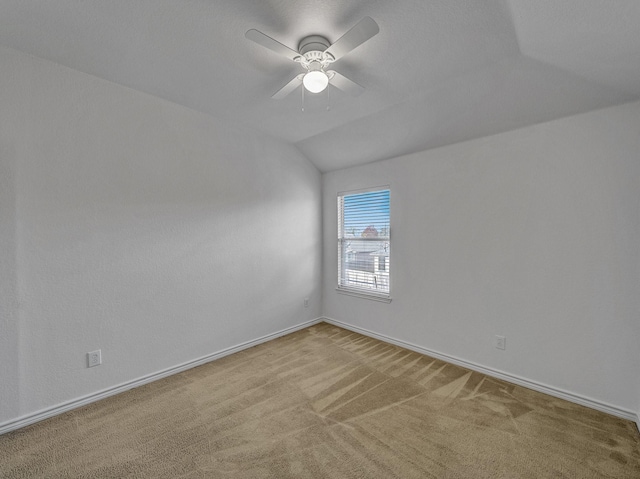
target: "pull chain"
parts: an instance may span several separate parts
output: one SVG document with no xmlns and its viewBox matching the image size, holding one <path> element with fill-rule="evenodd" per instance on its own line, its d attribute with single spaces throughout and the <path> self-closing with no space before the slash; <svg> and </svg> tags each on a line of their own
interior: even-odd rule
<svg viewBox="0 0 640 479">
<path fill-rule="evenodd" d="M 330 89 L 328 84 L 326 89 L 327 93 L 327 96 L 326 94 L 327 100 L 327 102 L 326 111 L 330 111 L 330 96 L 329 91 Z"/>
<path fill-rule="evenodd" d="M 302 104 L 301 105 L 301 111 L 305 113 L 305 90 L 304 86 L 302 86 L 301 91 L 301 100 Z M 330 105 L 330 97 L 329 88 L 327 85 L 326 92 L 326 98 L 327 102 L 326 107 L 326 111 L 330 111 L 331 110 Z"/>
</svg>

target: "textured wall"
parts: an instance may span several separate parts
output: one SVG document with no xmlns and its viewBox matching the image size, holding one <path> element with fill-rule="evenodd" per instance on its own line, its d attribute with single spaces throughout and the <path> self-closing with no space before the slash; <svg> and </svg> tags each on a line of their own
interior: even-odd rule
<svg viewBox="0 0 640 479">
<path fill-rule="evenodd" d="M 9 118 L 5 115 L 0 114 L 0 366 L 0 418 L 18 415 L 19 383 L 19 362 L 17 361 L 19 341 L 17 283 L 16 252 L 16 231 L 15 172 L 14 149 L 10 139 L 12 124 Z M 0 104 L 5 105 L 5 96 L 8 76 L 4 70 L 0 76 Z"/>
<path fill-rule="evenodd" d="M 318 171 L 294 148 L 248 130 L 126 88 L 4 48 L 0 52 L 2 83 L 0 120 L 11 129 L 2 133 L 1 236 L 3 339 L 10 346 L 2 351 L 2 391 L 0 422 L 88 394 L 293 326 L 320 316 L 321 242 L 321 177 Z M 87 369 L 85 352 L 102 348 L 103 366 Z M 14 324 L 15 304 L 11 297 L 15 280 L 20 303 L 19 328 Z M 17 243 L 12 236 L 14 218 L 17 222 Z M 304 308 L 303 297 L 310 297 L 310 307 Z"/>
<path fill-rule="evenodd" d="M 335 319 L 427 348 L 631 411 L 638 409 L 638 383 L 640 331 L 639 311 L 640 177 L 640 103 L 633 103 L 361 167 L 327 173 L 323 177 L 324 213 L 324 315 Z M 391 247 L 392 303 L 386 304 L 336 294 L 336 192 L 385 184 L 391 185 Z M 493 348 L 494 334 L 507 336 L 506 351 Z"/>
</svg>

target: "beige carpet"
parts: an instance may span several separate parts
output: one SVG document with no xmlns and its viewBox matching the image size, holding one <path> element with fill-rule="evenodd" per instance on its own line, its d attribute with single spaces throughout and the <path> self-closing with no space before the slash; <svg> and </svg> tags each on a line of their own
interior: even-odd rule
<svg viewBox="0 0 640 479">
<path fill-rule="evenodd" d="M 326 324 L 321 324 L 0 437 L 0 478 L 65 478 L 69 477 L 116 478 L 449 478 L 640 478 L 640 435 L 633 423 L 510 384 Z"/>
</svg>

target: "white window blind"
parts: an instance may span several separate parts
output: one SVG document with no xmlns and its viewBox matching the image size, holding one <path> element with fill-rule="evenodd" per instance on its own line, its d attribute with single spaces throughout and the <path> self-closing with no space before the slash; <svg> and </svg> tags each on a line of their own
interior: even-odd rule
<svg viewBox="0 0 640 479">
<path fill-rule="evenodd" d="M 338 194 L 338 289 L 366 295 L 389 298 L 390 288 L 390 190 L 386 188 L 362 192 Z"/>
</svg>

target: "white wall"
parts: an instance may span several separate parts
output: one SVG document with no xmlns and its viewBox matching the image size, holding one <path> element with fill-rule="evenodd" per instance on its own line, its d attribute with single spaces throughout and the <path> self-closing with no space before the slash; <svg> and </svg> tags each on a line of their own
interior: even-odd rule
<svg viewBox="0 0 640 479">
<path fill-rule="evenodd" d="M 349 169 L 327 173 L 323 177 L 324 249 L 323 309 L 326 317 L 434 351 L 612 406 L 631 416 L 638 408 L 640 315 L 640 251 L 640 102 L 581 115 L 452 146 Z M 387 304 L 336 294 L 336 193 L 385 184 L 391 185 L 392 277 L 392 302 Z M 507 350 L 501 351 L 494 348 L 494 334 L 507 336 Z"/>
<path fill-rule="evenodd" d="M 640 430 L 640 374 L 637 374 L 638 380 L 638 399 L 636 413 L 636 424 L 638 428 L 639 432 Z"/>
<path fill-rule="evenodd" d="M 635 417 L 635 421 L 638 429 L 640 432 L 640 369 L 639 367 L 635 375 L 635 379 L 637 383 L 637 393 L 636 400 Z M 638 346 L 637 354 L 639 357 L 639 364 L 640 362 L 640 346 Z M 640 341 L 637 342 L 640 344 Z M 640 319 L 638 322 L 640 323 Z"/>
<path fill-rule="evenodd" d="M 19 382 L 16 358 L 18 353 L 18 340 L 19 336 L 18 323 L 16 248 L 15 186 L 15 172 L 14 149 L 8 139 L 11 123 L 10 118 L 0 113 L 0 408 L 6 415 L 13 416 L 18 415 Z M 2 94 L 4 84 L 0 82 L 0 99 Z"/>
<path fill-rule="evenodd" d="M 99 79 L 7 49 L 0 49 L 0 189 L 1 341 L 0 345 L 1 423 L 252 340 L 319 317 L 321 297 L 321 174 L 294 148 L 248 130 Z M 103 366 L 87 369 L 85 352 L 102 348 Z M 310 307 L 304 309 L 303 298 L 310 297 Z"/>
</svg>

